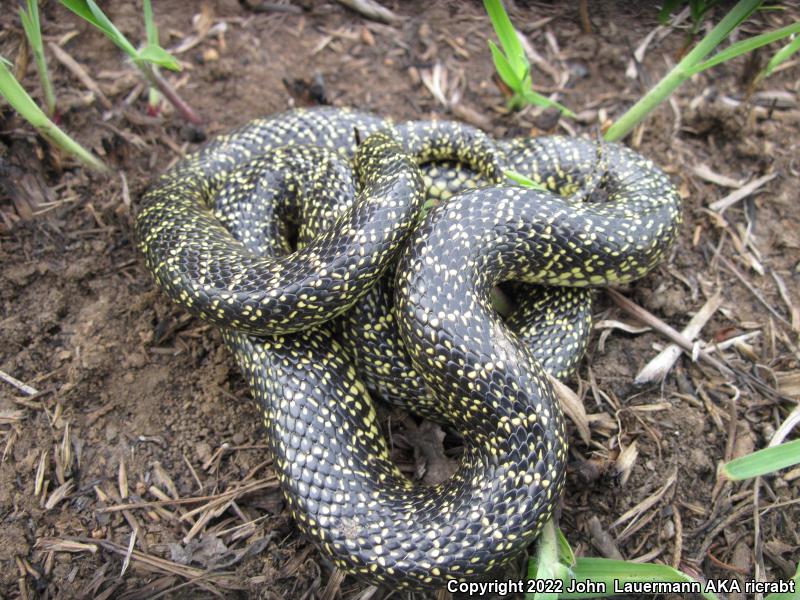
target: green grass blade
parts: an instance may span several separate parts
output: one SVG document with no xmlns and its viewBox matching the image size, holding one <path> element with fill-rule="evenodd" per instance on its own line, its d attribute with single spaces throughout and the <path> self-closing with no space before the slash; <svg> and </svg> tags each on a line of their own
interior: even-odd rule
<svg viewBox="0 0 800 600">
<path fill-rule="evenodd" d="M 761 4 L 763 0 L 740 0 L 716 26 L 664 77 L 643 97 L 610 127 L 603 138 L 607 141 L 616 141 L 623 138 L 658 106 L 670 96 L 690 75 L 688 71 L 702 60 L 724 40 L 734 29 L 751 15 Z"/>
<path fill-rule="evenodd" d="M 102 11 L 93 0 L 60 0 L 64 6 L 99 29 L 115 44 L 133 59 L 137 58 L 137 53 L 134 47 L 127 39 L 114 25 Z"/>
<path fill-rule="evenodd" d="M 763 475 L 798 464 L 800 464 L 800 439 L 760 450 L 748 455 L 734 460 L 724 465 L 719 473 L 724 477 L 733 481 L 747 479 Z"/>
<path fill-rule="evenodd" d="M 151 0 L 144 0 L 143 5 L 143 9 L 146 34 L 148 44 L 159 46 L 158 29 L 155 23 L 152 7 Z"/>
<path fill-rule="evenodd" d="M 139 59 L 167 68 L 174 71 L 180 71 L 182 68 L 179 62 L 170 54 L 159 46 L 149 44 L 139 52 Z"/>
<path fill-rule="evenodd" d="M 562 542 L 568 544 L 558 528 L 557 529 L 551 518 L 545 524 L 539 539 L 535 556 L 528 563 L 528 579 L 546 583 L 542 591 L 527 592 L 525 596 L 526 600 L 558 600 L 559 594 L 556 585 L 547 583 L 565 579 L 569 576 L 568 568 L 561 562 Z"/>
<path fill-rule="evenodd" d="M 541 184 L 524 176 L 524 175 L 512 170 L 504 170 L 504 175 L 509 179 L 522 186 L 540 191 L 547 192 L 547 188 Z"/>
<path fill-rule="evenodd" d="M 488 42 L 496 70 L 503 81 L 513 90 L 517 92 L 521 91 L 521 80 L 517 75 L 506 57 L 494 43 L 490 39 Z"/>
<path fill-rule="evenodd" d="M 558 549 L 559 559 L 562 563 L 571 567 L 575 564 L 576 558 L 570 544 L 559 527 L 557 530 L 559 548 Z"/>
<path fill-rule="evenodd" d="M 559 109 L 561 113 L 569 117 L 573 118 L 577 115 L 565 106 L 535 91 L 531 88 L 523 90 L 522 95 L 526 102 L 536 105 L 550 108 L 553 107 Z"/>
<path fill-rule="evenodd" d="M 733 44 L 724 50 L 718 53 L 708 60 L 693 66 L 687 70 L 688 75 L 693 75 L 744 54 L 793 34 L 800 33 L 800 23 L 796 23 L 791 25 L 746 39 Z"/>
<path fill-rule="evenodd" d="M 777 52 L 758 76 L 759 80 L 770 76 L 776 68 L 787 60 L 800 49 L 800 35 L 797 35 L 793 41 L 786 45 Z"/>
<path fill-rule="evenodd" d="M 800 597 L 800 563 L 798 563 L 797 569 L 795 574 L 789 582 L 794 583 L 795 592 L 778 592 L 767 595 L 763 600 L 798 600 Z"/>
<path fill-rule="evenodd" d="M 559 600 L 567 600 L 585 598 L 603 598 L 618 595 L 622 592 L 615 591 L 615 585 L 620 586 L 627 582 L 633 583 L 638 582 L 645 583 L 660 582 L 684 583 L 699 586 L 703 597 L 707 600 L 719 600 L 715 594 L 702 591 L 702 585 L 688 575 L 669 566 L 649 563 L 635 563 L 611 559 L 579 557 L 573 570 L 575 581 L 590 581 L 596 583 L 605 583 L 606 593 L 590 592 L 592 593 L 565 592 L 559 595 Z"/>
<path fill-rule="evenodd" d="M 504 52 L 512 69 L 520 80 L 524 77 L 524 74 L 529 66 L 528 61 L 521 43 L 506 11 L 501 0 L 484 0 L 484 6 L 486 11 L 489 16 Z"/>
<path fill-rule="evenodd" d="M 105 164 L 81 146 L 54 124 L 36 104 L 9 70 L 7 61 L 3 58 L 0 62 L 0 93 L 19 114 L 24 118 L 44 136 L 66 152 L 72 154 L 86 164 L 95 169 L 104 172 L 108 170 Z"/>
<path fill-rule="evenodd" d="M 19 14 L 27 40 L 33 52 L 44 97 L 46 112 L 51 117 L 55 114 L 56 106 L 55 94 L 49 74 L 41 34 L 41 28 L 38 7 L 38 0 L 27 0 L 27 12 L 20 7 Z"/>
</svg>

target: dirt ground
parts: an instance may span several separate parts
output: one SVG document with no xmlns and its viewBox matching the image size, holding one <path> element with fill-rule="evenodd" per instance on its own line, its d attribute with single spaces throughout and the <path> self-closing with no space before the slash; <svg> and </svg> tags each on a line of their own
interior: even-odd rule
<svg viewBox="0 0 800 600">
<path fill-rule="evenodd" d="M 334 2 L 161 1 L 153 3 L 164 46 L 175 50 L 185 71 L 166 75 L 205 123 L 194 127 L 168 109 L 155 117 L 146 113 L 146 92 L 133 68 L 108 41 L 53 1 L 43 3 L 44 36 L 83 66 L 98 89 L 93 92 L 49 52 L 63 128 L 113 166 L 112 177 L 96 175 L 54 152 L 4 104 L 0 116 L 0 369 L 33 388 L 26 391 L 0 381 L 0 594 L 1 598 L 368 598 L 404 597 L 346 577 L 340 584 L 313 545 L 298 535 L 284 508 L 248 391 L 216 330 L 171 305 L 155 288 L 132 241 L 132 213 L 150 179 L 203 140 L 262 115 L 317 101 L 369 110 L 396 118 L 463 118 L 502 136 L 555 132 L 591 135 L 616 118 L 674 63 L 686 39 L 685 30 L 659 30 L 638 65 L 630 62 L 635 48 L 657 25 L 657 9 L 644 3 L 590 3 L 590 32 L 584 30 L 577 5 L 520 1 L 510 14 L 540 57 L 533 62 L 536 87 L 574 109 L 579 118 L 558 120 L 549 110 L 506 111 L 486 43 L 492 29 L 479 2 L 386 2 L 402 19 L 390 25 L 372 22 Z M 667 342 L 659 333 L 620 330 L 640 323 L 601 293 L 589 354 L 570 386 L 583 398 L 592 432 L 588 445 L 570 423 L 571 455 L 559 523 L 577 554 L 664 562 L 706 578 L 791 577 L 800 553 L 800 470 L 762 479 L 755 509 L 754 483 L 718 483 L 717 464 L 766 445 L 800 397 L 800 294 L 800 206 L 797 201 L 800 146 L 800 69 L 796 59 L 747 95 L 748 84 L 772 53 L 765 52 L 692 78 L 627 141 L 670 172 L 685 201 L 685 225 L 669 262 L 622 293 L 678 330 L 717 293 L 721 302 L 700 337 L 715 342 L 752 334 L 719 354 L 738 374 L 728 379 L 713 367 L 682 357 L 663 383 L 635 386 L 634 376 Z M 15 14 L 0 14 L 0 52 L 25 72 L 24 85 L 38 97 L 36 66 L 20 57 L 21 27 Z M 424 456 L 415 450 L 413 423 L 386 410 L 398 460 L 411 474 L 425 469 Z M 105 3 L 110 18 L 133 41 L 144 39 L 140 3 Z M 798 20 L 798 6 L 758 14 L 741 29 L 751 35 Z M 724 211 L 711 209 L 712 203 L 765 174 L 775 176 Z M 443 69 L 446 110 L 424 84 Z"/>
</svg>

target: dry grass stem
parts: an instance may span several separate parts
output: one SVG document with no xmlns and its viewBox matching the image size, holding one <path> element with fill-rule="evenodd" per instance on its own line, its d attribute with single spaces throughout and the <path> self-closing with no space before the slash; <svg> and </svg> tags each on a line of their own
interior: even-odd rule
<svg viewBox="0 0 800 600">
<path fill-rule="evenodd" d="M 7 373 L 1 370 L 0 371 L 0 380 L 1 380 L 13 386 L 19 390 L 26 395 L 31 396 L 41 393 L 36 389 L 26 384 Z"/>
<path fill-rule="evenodd" d="M 661 380 L 667 375 L 681 354 L 681 348 L 675 344 L 670 344 L 640 370 L 633 382 L 638 385 Z M 716 312 L 722 304 L 722 297 L 718 292 L 704 304 L 681 332 L 689 341 L 694 340 L 708 321 Z"/>
</svg>

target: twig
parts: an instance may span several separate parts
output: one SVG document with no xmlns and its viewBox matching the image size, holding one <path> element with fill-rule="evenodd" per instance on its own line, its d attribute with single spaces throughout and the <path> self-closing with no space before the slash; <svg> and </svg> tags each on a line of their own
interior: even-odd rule
<svg viewBox="0 0 800 600">
<path fill-rule="evenodd" d="M 627 511 L 616 520 L 610 527 L 615 528 L 627 521 L 631 521 L 628 525 L 618 537 L 618 540 L 629 529 L 635 524 L 639 516 L 651 508 L 658 503 L 668 490 L 675 482 L 677 478 L 678 469 L 673 469 L 663 486 L 656 492 Z"/>
<path fill-rule="evenodd" d="M 57 60 L 61 63 L 78 78 L 81 83 L 94 94 L 106 110 L 111 110 L 113 105 L 100 88 L 83 67 L 62 48 L 53 42 L 49 42 L 48 46 L 55 56 Z"/>
<path fill-rule="evenodd" d="M 670 344 L 643 367 L 634 379 L 634 383 L 639 385 L 664 378 L 681 354 L 681 350 L 676 344 Z M 714 294 L 693 317 L 681 333 L 689 340 L 694 340 L 708 321 L 716 312 L 722 303 L 722 298 L 720 294 Z"/>
<path fill-rule="evenodd" d="M 139 65 L 142 72 L 151 84 L 155 86 L 163 95 L 181 114 L 186 120 L 196 125 L 200 125 L 204 122 L 191 107 L 180 96 L 177 92 L 157 70 L 147 63 L 142 64 L 144 65 Z"/>
<path fill-rule="evenodd" d="M 680 566 L 683 543 L 683 528 L 681 515 L 677 504 L 672 503 L 673 521 L 675 527 L 674 548 L 672 563 L 673 568 L 678 569 Z"/>
<path fill-rule="evenodd" d="M 682 348 L 689 356 L 693 356 L 694 344 L 682 334 L 652 314 L 623 296 L 615 290 L 609 288 L 605 290 L 617 306 L 656 330 Z M 728 367 L 701 348 L 697 352 L 697 357 L 702 359 L 728 378 L 734 378 L 734 372 Z"/>
<path fill-rule="evenodd" d="M 213 495 L 181 498 L 172 500 L 163 500 L 143 502 L 136 502 L 121 504 L 98 508 L 96 511 L 101 513 L 122 511 L 139 508 L 144 509 L 159 506 L 167 506 L 189 504 L 204 502 L 206 503 L 226 500 L 232 497 L 238 497 L 242 495 L 263 489 L 275 488 L 279 485 L 276 478 L 265 478 L 246 485 Z M 191 512 L 193 513 L 198 512 L 202 512 L 206 507 L 204 506 Z M 185 514 L 182 520 L 188 520 Z"/>
<path fill-rule="evenodd" d="M 770 269 L 770 273 L 775 281 L 782 299 L 787 306 L 791 317 L 791 326 L 794 332 L 800 332 L 800 310 L 794 305 L 792 301 L 785 283 L 778 273 L 774 269 Z"/>
<path fill-rule="evenodd" d="M 772 315 L 782 323 L 790 328 L 792 327 L 791 323 L 771 306 L 761 294 L 758 290 L 755 289 L 739 271 L 728 259 L 721 255 L 719 255 L 719 259 L 724 265 L 753 295 Z"/>
<path fill-rule="evenodd" d="M 26 395 L 31 396 L 39 394 L 40 392 L 31 386 L 30 386 L 10 375 L 1 370 L 0 371 L 0 379 L 9 384 L 15 387 Z"/>
<path fill-rule="evenodd" d="M 338 0 L 340 4 L 345 6 L 369 19 L 389 24 L 397 23 L 401 18 L 390 10 L 382 6 L 373 0 Z"/>
<path fill-rule="evenodd" d="M 588 5 L 588 0 L 580 0 L 579 6 L 579 10 L 581 22 L 581 25 L 583 33 L 588 34 L 592 33 L 591 21 L 590 21 Z"/>
<path fill-rule="evenodd" d="M 728 195 L 710 204 L 709 208 L 721 214 L 729 207 L 750 195 L 763 185 L 776 177 L 778 173 L 772 173 L 754 180 Z"/>
</svg>

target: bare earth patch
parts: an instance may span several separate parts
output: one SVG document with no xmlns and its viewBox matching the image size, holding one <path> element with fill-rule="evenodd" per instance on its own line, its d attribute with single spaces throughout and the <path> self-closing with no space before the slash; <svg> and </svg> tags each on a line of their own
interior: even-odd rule
<svg viewBox="0 0 800 600">
<path fill-rule="evenodd" d="M 85 598 L 365 598 L 366 585 L 349 577 L 340 582 L 314 547 L 295 533 L 270 466 L 258 415 L 216 329 L 187 316 L 157 292 L 132 241 L 132 210 L 152 177 L 203 140 L 254 118 L 313 101 L 356 107 L 396 118 L 463 118 L 501 136 L 565 132 L 590 135 L 617 117 L 674 63 L 685 39 L 680 30 L 656 37 L 630 79 L 625 75 L 634 49 L 657 24 L 657 9 L 634 3 L 591 3 L 591 34 L 582 30 L 578 9 L 556 3 L 521 3 L 510 15 L 543 59 L 534 65 L 534 84 L 580 114 L 572 121 L 532 108 L 509 115 L 495 82 L 486 40 L 493 34 L 479 3 L 386 2 L 403 18 L 392 26 L 371 22 L 335 3 L 265 4 L 224 0 L 196 3 L 163 0 L 154 4 L 165 48 L 189 47 L 178 55 L 186 69 L 169 78 L 206 122 L 198 129 L 172 114 L 146 115 L 146 92 L 132 68 L 108 41 L 53 2 L 43 7 L 44 34 L 86 68 L 114 108 L 106 110 L 63 65 L 50 58 L 64 128 L 114 167 L 110 179 L 94 175 L 54 153 L 4 104 L 0 113 L 0 368 L 36 391 L 0 384 L 0 597 Z M 800 471 L 790 471 L 762 479 L 754 511 L 754 482 L 719 484 L 716 465 L 765 445 L 800 397 L 800 206 L 797 202 L 800 164 L 800 70 L 796 59 L 748 97 L 747 83 L 759 68 L 742 58 L 691 79 L 627 141 L 671 173 L 685 200 L 685 225 L 669 262 L 623 294 L 678 330 L 716 293 L 721 301 L 699 338 L 718 343 L 743 334 L 753 334 L 715 355 L 737 371 L 735 378 L 683 355 L 664 383 L 634 386 L 636 374 L 668 341 L 659 334 L 622 332 L 613 322 L 641 325 L 601 292 L 597 318 L 612 327 L 595 329 L 587 357 L 570 387 L 582 397 L 592 431 L 589 445 L 570 427 L 571 455 L 559 523 L 578 554 L 664 562 L 708 578 L 752 578 L 759 567 L 769 580 L 790 578 L 800 555 Z M 444 453 L 429 450 L 441 437 L 387 409 L 382 414 L 399 462 L 410 476 L 425 474 L 431 456 L 452 459 L 459 442 L 444 436 Z M 109 16 L 132 41 L 145 37 L 136 3 L 105 3 Z M 16 58 L 23 38 L 15 13 L 0 14 L 0 54 Z M 798 19 L 796 6 L 783 13 L 760 12 L 743 27 L 751 35 Z M 722 211 L 711 203 L 770 173 L 775 177 Z M 459 97 L 449 114 L 429 90 L 437 80 L 447 101 Z M 26 89 L 39 90 L 33 61 L 24 71 Z M 520 577 L 522 561 L 502 577 Z"/>
</svg>

